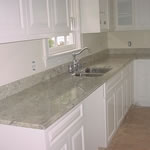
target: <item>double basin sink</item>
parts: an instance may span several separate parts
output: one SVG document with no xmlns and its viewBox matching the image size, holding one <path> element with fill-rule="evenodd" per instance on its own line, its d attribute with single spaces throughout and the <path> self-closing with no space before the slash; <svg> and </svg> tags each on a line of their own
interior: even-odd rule
<svg viewBox="0 0 150 150">
<path fill-rule="evenodd" d="M 110 67 L 88 67 L 84 69 L 77 73 L 75 73 L 75 76 L 79 76 L 92 77 L 102 76 L 108 72 L 113 68 Z"/>
</svg>

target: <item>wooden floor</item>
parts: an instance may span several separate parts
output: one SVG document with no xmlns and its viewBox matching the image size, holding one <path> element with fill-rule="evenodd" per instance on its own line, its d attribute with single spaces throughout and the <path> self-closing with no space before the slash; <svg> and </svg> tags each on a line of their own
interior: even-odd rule
<svg viewBox="0 0 150 150">
<path fill-rule="evenodd" d="M 112 140 L 112 141 L 108 148 L 104 150 L 150 150 L 150 108 L 138 107 L 133 107 L 129 112 L 126 117 L 118 131 Z"/>
</svg>

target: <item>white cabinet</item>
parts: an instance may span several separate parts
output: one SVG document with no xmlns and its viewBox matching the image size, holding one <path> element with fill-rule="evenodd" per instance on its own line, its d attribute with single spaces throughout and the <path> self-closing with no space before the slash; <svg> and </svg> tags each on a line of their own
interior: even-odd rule
<svg viewBox="0 0 150 150">
<path fill-rule="evenodd" d="M 136 28 L 141 29 L 150 29 L 150 18 L 149 20 L 150 12 L 150 1 L 148 0 L 135 0 L 135 9 L 136 17 L 135 15 L 136 19 L 135 17 L 136 21 Z"/>
<path fill-rule="evenodd" d="M 85 150 L 97 150 L 99 146 L 105 145 L 106 139 L 105 140 L 106 129 L 105 131 L 106 125 L 106 118 L 105 107 L 104 90 L 104 86 L 102 86 L 95 91 L 89 96 L 85 99 L 83 103 L 84 109 L 83 114 L 84 112 L 84 117 L 85 135 Z"/>
<path fill-rule="evenodd" d="M 69 143 L 67 135 L 63 135 L 65 136 L 63 137 L 58 141 L 55 143 L 56 144 L 49 149 L 51 150 L 69 150 Z"/>
<path fill-rule="evenodd" d="M 114 0 L 108 0 L 108 13 L 109 19 L 108 17 L 109 23 L 109 28 L 108 26 L 109 31 L 114 31 L 115 29 L 115 22 L 116 18 L 115 20 L 116 17 L 114 12 L 116 11 Z"/>
<path fill-rule="evenodd" d="M 106 114 L 107 118 L 106 116 L 107 124 L 107 146 L 110 142 L 110 141 L 112 138 L 115 132 L 116 128 L 116 124 L 115 119 L 116 121 L 116 116 L 115 101 L 115 92 L 113 91 L 111 91 L 111 94 L 110 92 L 106 99 L 106 112 L 107 116 Z"/>
<path fill-rule="evenodd" d="M 64 116 L 47 129 L 46 134 L 47 132 L 47 140 L 48 146 L 50 150 L 85 150 L 85 146 L 84 139 L 85 137 L 84 132 L 83 115 L 83 108 L 82 104 L 79 104 L 78 106 L 69 112 Z"/>
<path fill-rule="evenodd" d="M 123 92 L 124 90 L 123 95 L 124 98 L 123 103 L 123 111 L 124 115 L 126 114 L 133 103 L 133 63 L 130 63 L 129 65 L 124 68 L 122 72 L 123 76 Z"/>
<path fill-rule="evenodd" d="M 27 0 L 27 11 L 28 17 L 27 15 L 28 19 L 28 30 L 29 34 L 46 34 L 50 33 L 51 28 L 50 19 L 51 12 L 50 11 L 50 1 L 48 0 Z"/>
<path fill-rule="evenodd" d="M 80 1 L 81 9 L 81 29 L 82 33 L 96 33 L 106 31 L 109 29 L 109 13 L 108 15 L 109 0 L 82 0 Z"/>
<path fill-rule="evenodd" d="M 48 128 L 44 130 L 19 127 L 17 127 L 9 125 L 0 125 L 0 139 L 2 143 L 0 145 L 0 149 L 3 150 L 31 150 L 85 150 L 84 135 L 83 112 L 83 107 L 81 103 L 67 113 Z"/>
<path fill-rule="evenodd" d="M 82 33 L 89 33 L 100 32 L 100 17 L 99 4 L 99 0 L 82 0 L 80 1 L 81 9 L 81 29 Z"/>
<path fill-rule="evenodd" d="M 21 39 L 24 35 L 26 31 L 26 20 L 25 13 L 24 0 L 14 0 L 12 3 L 12 0 L 1 0 L 0 9 L 0 43 L 6 42 L 13 41 L 17 39 Z"/>
<path fill-rule="evenodd" d="M 122 120 L 124 116 L 123 111 L 123 100 L 124 102 L 123 95 L 124 92 L 123 87 L 123 82 L 121 82 L 118 86 L 117 84 L 115 96 L 116 102 L 116 126 L 119 127 Z"/>
<path fill-rule="evenodd" d="M 70 134 L 70 138 L 68 139 L 71 139 L 71 146 L 70 150 L 87 150 L 85 149 L 84 136 L 85 138 L 84 130 L 84 126 L 83 126 L 79 124 L 80 125 L 75 126 L 71 132 Z"/>
<path fill-rule="evenodd" d="M 136 60 L 134 66 L 135 64 L 134 77 L 134 91 L 135 89 L 134 96 L 135 104 L 141 106 L 150 106 L 150 81 L 149 83 L 150 79 L 150 72 L 149 68 L 150 64 L 150 60 Z"/>
<path fill-rule="evenodd" d="M 150 22 L 149 18 L 150 14 L 150 1 L 148 0 L 115 0 L 115 10 L 116 10 L 115 14 L 116 30 L 131 30 L 150 29 Z"/>
<path fill-rule="evenodd" d="M 105 144 L 101 145 L 106 148 L 111 141 L 111 140 L 115 132 L 116 132 L 120 125 L 124 117 L 131 106 L 133 102 L 131 100 L 131 92 L 129 91 L 133 91 L 131 85 L 131 80 L 133 75 L 132 72 L 132 63 L 130 63 L 122 70 L 109 80 L 107 81 L 105 85 L 106 99 L 106 123 L 107 127 L 106 131 L 107 135 L 105 139 L 106 139 L 106 146 Z"/>
<path fill-rule="evenodd" d="M 113 136 L 120 124 L 123 118 L 123 113 L 122 115 L 123 109 L 123 97 L 122 80 L 122 76 L 121 72 L 120 72 L 116 74 L 116 75 L 106 82 L 105 88 L 106 94 L 106 121 L 107 127 L 106 134 L 107 132 L 106 142 L 106 146 L 104 147 L 107 147 L 109 143 L 110 143 Z"/>
<path fill-rule="evenodd" d="M 57 34 L 61 35 L 66 33 L 67 34 L 72 31 L 74 31 L 75 27 L 79 28 L 79 24 L 76 20 L 80 18 L 78 14 L 80 13 L 75 10 L 79 10 L 79 2 L 74 0 L 20 0 L 14 0 L 13 2 L 9 0 L 3 0 L 1 1 L 0 10 L 0 43 L 12 42 L 17 41 L 36 39 L 44 38 L 48 38 L 50 35 L 53 36 Z"/>
<path fill-rule="evenodd" d="M 130 88 L 130 84 L 132 77 L 132 69 L 133 69 L 131 64 L 129 64 L 123 69 L 110 79 L 103 85 L 96 90 L 88 97 L 84 100 L 83 105 L 84 122 L 85 132 L 85 150 L 96 150 L 99 148 L 97 147 L 102 147 L 106 148 L 119 127 L 123 119 L 131 105 L 132 104 L 130 92 L 128 92 L 132 89 Z M 124 114 L 124 107 L 126 108 L 126 112 Z"/>
<path fill-rule="evenodd" d="M 100 4 L 100 28 L 101 32 L 106 31 L 110 30 L 109 29 L 109 11 L 110 7 L 111 7 L 113 6 L 109 5 L 109 0 L 99 0 Z"/>
<path fill-rule="evenodd" d="M 134 13 L 134 9 L 135 5 L 134 0 L 115 0 L 116 12 L 116 30 L 130 30 L 134 28 L 132 27 L 135 27 Z"/>
<path fill-rule="evenodd" d="M 53 28 L 54 32 L 57 32 L 55 33 L 60 32 L 58 33 L 63 32 L 69 32 L 70 30 L 70 14 L 69 9 L 70 11 L 71 7 L 69 7 L 71 1 L 67 0 L 52 0 L 52 6 L 54 7 L 51 7 L 53 12 L 53 16 L 52 20 L 53 24 Z"/>
</svg>

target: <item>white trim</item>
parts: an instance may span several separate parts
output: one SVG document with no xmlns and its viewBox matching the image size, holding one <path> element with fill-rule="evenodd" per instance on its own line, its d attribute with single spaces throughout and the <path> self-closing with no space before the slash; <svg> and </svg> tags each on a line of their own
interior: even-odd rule
<svg viewBox="0 0 150 150">
<path fill-rule="evenodd" d="M 72 44 L 72 45 L 58 46 L 53 48 L 49 48 L 48 56 L 49 54 L 49 56 L 62 53 L 63 52 L 72 50 L 76 48 L 75 44 Z"/>
</svg>

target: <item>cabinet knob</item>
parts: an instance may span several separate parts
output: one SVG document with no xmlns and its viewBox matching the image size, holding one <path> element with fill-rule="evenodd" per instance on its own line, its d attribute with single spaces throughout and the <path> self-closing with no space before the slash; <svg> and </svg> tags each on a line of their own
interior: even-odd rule
<svg viewBox="0 0 150 150">
<path fill-rule="evenodd" d="M 104 21 L 104 25 L 108 24 L 106 23 L 108 22 Z"/>
</svg>

